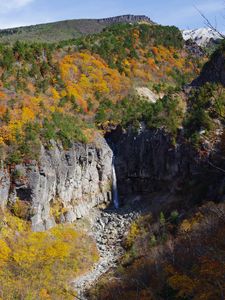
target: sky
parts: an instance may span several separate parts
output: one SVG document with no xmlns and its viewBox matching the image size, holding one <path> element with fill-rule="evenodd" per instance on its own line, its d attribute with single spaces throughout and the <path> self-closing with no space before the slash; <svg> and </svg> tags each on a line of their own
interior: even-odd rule
<svg viewBox="0 0 225 300">
<path fill-rule="evenodd" d="M 0 28 L 6 28 L 27 25 L 50 22 L 61 20 L 83 18 L 100 18 L 120 15 L 125 14 L 143 14 L 148 16 L 155 22 L 165 25 L 175 25 L 182 29 L 193 29 L 205 26 L 204 21 L 200 15 L 196 8 L 203 12 L 218 29 L 225 33 L 225 0 L 82 0 L 84 1 L 76 0 L 0 0 Z"/>
</svg>

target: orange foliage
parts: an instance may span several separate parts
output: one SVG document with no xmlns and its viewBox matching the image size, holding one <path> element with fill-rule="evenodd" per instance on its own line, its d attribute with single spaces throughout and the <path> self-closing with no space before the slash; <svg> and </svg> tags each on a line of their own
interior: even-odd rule
<svg viewBox="0 0 225 300">
<path fill-rule="evenodd" d="M 76 99 L 78 105 L 82 107 L 87 113 L 87 100 L 89 99 L 96 103 L 96 93 L 101 97 L 106 97 L 110 99 L 115 102 L 123 98 L 128 91 L 130 85 L 129 81 L 125 76 L 120 74 L 117 70 L 110 69 L 107 65 L 99 56 L 95 55 L 95 56 L 88 53 L 74 53 L 74 54 L 65 56 L 60 63 L 60 69 L 62 78 L 65 82 L 67 95 Z"/>
</svg>

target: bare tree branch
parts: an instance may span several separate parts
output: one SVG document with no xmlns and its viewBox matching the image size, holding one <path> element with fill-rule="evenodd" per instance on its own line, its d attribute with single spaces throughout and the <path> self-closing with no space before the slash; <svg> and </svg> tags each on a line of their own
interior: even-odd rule
<svg viewBox="0 0 225 300">
<path fill-rule="evenodd" d="M 207 163 L 212 167 L 224 173 L 225 173 L 225 170 L 215 165 L 209 161 Z"/>
<path fill-rule="evenodd" d="M 205 25 L 214 31 L 219 34 L 219 36 L 223 39 L 225 39 L 225 35 L 223 34 L 219 31 L 218 32 L 217 25 L 213 26 L 213 25 L 210 21 L 198 7 L 194 6 L 195 8 L 201 16 L 205 21 Z"/>
</svg>

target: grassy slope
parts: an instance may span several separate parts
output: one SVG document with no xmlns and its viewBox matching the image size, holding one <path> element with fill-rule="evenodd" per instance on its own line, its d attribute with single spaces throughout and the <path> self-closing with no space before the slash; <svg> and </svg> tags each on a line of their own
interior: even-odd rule
<svg viewBox="0 0 225 300">
<path fill-rule="evenodd" d="M 0 30 L 0 41 L 5 43 L 6 42 L 12 43 L 18 40 L 36 42 L 56 42 L 80 37 L 81 35 L 94 33 L 102 31 L 102 29 L 106 27 L 106 23 L 100 23 L 96 20 L 66 20 L 66 21 L 44 24 L 16 28 L 4 30 Z"/>
<path fill-rule="evenodd" d="M 83 35 L 91 34 L 100 32 L 105 28 L 118 21 L 110 17 L 109 20 L 99 22 L 99 19 L 80 19 L 68 20 L 50 23 L 35 25 L 21 27 L 9 29 L 0 30 L 0 42 L 5 43 L 13 43 L 17 41 L 42 42 L 57 42 L 77 38 Z M 117 22 L 120 23 L 120 20 Z M 129 20 L 127 23 L 131 21 Z"/>
</svg>

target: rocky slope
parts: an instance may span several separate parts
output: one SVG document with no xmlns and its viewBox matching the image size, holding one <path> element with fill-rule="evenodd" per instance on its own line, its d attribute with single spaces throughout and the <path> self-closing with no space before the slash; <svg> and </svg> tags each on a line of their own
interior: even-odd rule
<svg viewBox="0 0 225 300">
<path fill-rule="evenodd" d="M 80 277 L 75 280 L 72 284 L 75 290 L 77 291 L 79 299 L 83 300 L 87 299 L 85 295 L 86 291 L 90 288 L 96 283 L 99 278 L 112 268 L 116 266 L 118 261 L 125 252 L 122 246 L 122 241 L 128 230 L 131 223 L 139 216 L 139 212 L 130 210 L 122 209 L 116 210 L 112 209 L 107 211 L 102 211 L 98 213 L 92 224 L 91 233 L 94 237 L 99 251 L 100 256 L 100 260 L 94 265 L 92 270 Z"/>
<path fill-rule="evenodd" d="M 196 86 L 200 86 L 206 83 L 207 82 L 219 83 L 225 86 L 225 50 L 224 46 L 214 52 L 210 59 L 204 66 L 199 77 L 195 80 L 193 81 L 193 85 Z"/>
<path fill-rule="evenodd" d="M 18 165 L 9 170 L 2 168 L 0 173 L 1 179 L 0 196 L 1 194 L 1 205 L 5 206 L 9 201 L 12 205 L 18 198 L 22 201 L 30 205 L 30 214 L 33 230 L 40 231 L 50 228 L 55 225 L 54 212 L 52 213 L 54 207 L 54 203 L 58 203 L 61 209 L 60 222 L 72 222 L 86 214 L 93 207 L 101 204 L 110 202 L 111 198 L 111 180 L 112 152 L 104 139 L 99 135 L 92 144 L 85 145 L 80 143 L 75 143 L 71 149 L 67 151 L 63 150 L 62 146 L 52 141 L 51 149 L 42 148 L 41 153 L 40 162 L 32 161 L 22 165 Z"/>
<path fill-rule="evenodd" d="M 202 47 L 201 47 L 194 41 L 190 39 L 189 39 L 185 41 L 185 49 L 187 50 L 193 55 L 197 57 L 204 57 L 205 53 L 205 52 Z"/>
</svg>

